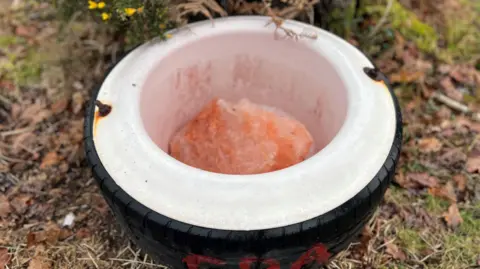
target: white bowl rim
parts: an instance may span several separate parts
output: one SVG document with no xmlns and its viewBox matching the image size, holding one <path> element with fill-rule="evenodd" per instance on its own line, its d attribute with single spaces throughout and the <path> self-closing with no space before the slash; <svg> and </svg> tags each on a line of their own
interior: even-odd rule
<svg viewBox="0 0 480 269">
<path fill-rule="evenodd" d="M 295 31 L 307 30 L 318 34 L 318 39 L 303 41 L 330 60 L 347 87 L 348 111 L 344 125 L 334 139 L 320 152 L 301 163 L 283 170 L 263 174 L 242 176 L 212 173 L 188 166 L 175 160 L 155 145 L 143 128 L 139 110 L 140 89 L 149 72 L 167 53 L 197 38 L 186 31 L 173 32 L 173 37 L 165 42 L 152 41 L 136 48 L 118 63 L 103 82 L 96 99 L 113 107 L 112 112 L 100 121 L 95 123 L 94 146 L 103 166 L 118 186 L 134 199 L 152 210 L 175 220 L 201 227 L 230 230 L 255 230 L 281 227 L 301 222 L 321 215 L 343 204 L 362 190 L 375 176 L 384 164 L 392 147 L 397 123 L 395 106 L 391 94 L 384 84 L 373 81 L 363 71 L 364 67 L 374 67 L 365 55 L 344 40 L 326 31 L 300 22 L 287 20 L 283 25 Z M 233 16 L 214 20 L 214 28 L 208 20 L 191 24 L 189 28 L 201 37 L 239 31 L 253 31 L 261 33 L 273 33 L 274 25 L 264 27 L 270 18 L 262 16 Z"/>
</svg>

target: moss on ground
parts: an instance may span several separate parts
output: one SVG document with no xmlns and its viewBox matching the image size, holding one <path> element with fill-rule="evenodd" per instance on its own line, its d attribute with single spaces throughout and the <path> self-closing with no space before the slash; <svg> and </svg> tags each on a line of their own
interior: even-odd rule
<svg viewBox="0 0 480 269">
<path fill-rule="evenodd" d="M 439 198 L 434 196 L 430 194 L 427 194 L 425 200 L 425 206 L 428 211 L 434 214 L 439 215 L 447 211 L 449 206 L 449 202 L 444 199 Z"/>
<path fill-rule="evenodd" d="M 480 24 L 480 2 L 465 0 L 459 0 L 459 10 L 441 10 L 442 14 L 437 15 L 444 17 L 443 25 L 432 25 L 423 21 L 412 11 L 403 6 L 398 0 L 394 0 L 393 4 L 388 16 L 390 23 L 389 27 L 403 35 L 408 40 L 414 42 L 421 51 L 435 55 L 438 58 L 446 62 L 463 61 L 468 61 L 472 59 L 472 55 L 480 55 L 480 31 L 478 27 Z M 373 15 L 378 18 L 382 16 L 386 10 L 386 4 L 381 5 L 372 5 L 365 8 L 368 13 Z M 439 46 L 442 42 L 445 45 Z"/>
<path fill-rule="evenodd" d="M 43 59 L 32 49 L 27 51 L 26 56 L 20 59 L 16 57 L 19 57 L 14 53 L 7 53 L 7 57 L 8 61 L 0 62 L 0 74 L 4 73 L 6 78 L 14 81 L 16 85 L 20 86 L 24 86 L 30 84 L 34 84 L 38 82 L 40 78 L 42 69 L 42 63 Z"/>
<path fill-rule="evenodd" d="M 423 240 L 420 236 L 418 231 L 412 229 L 406 228 L 402 228 L 397 231 L 398 238 L 401 245 L 404 248 L 410 253 L 416 254 L 426 249 L 427 247 L 426 243 Z"/>
<path fill-rule="evenodd" d="M 419 20 L 415 13 L 405 8 L 396 0 L 394 0 L 388 17 L 393 29 L 400 32 L 406 39 L 411 40 L 422 50 L 426 52 L 433 53 L 436 51 L 439 36 L 433 27 Z M 373 6 L 367 6 L 366 11 L 376 16 L 383 16 L 386 10 L 386 6 L 384 5 L 379 6 L 375 5 Z"/>
<path fill-rule="evenodd" d="M 442 256 L 442 260 L 441 264 L 448 268 L 464 268 L 478 264 L 477 263 L 478 256 L 480 253 L 480 202 L 477 205 L 459 210 L 463 219 L 463 223 L 452 233 L 444 233 L 444 253 Z"/>
</svg>

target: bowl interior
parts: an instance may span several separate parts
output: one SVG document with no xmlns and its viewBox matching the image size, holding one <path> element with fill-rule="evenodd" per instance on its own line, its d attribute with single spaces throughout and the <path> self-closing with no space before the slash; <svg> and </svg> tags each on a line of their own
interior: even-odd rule
<svg viewBox="0 0 480 269">
<path fill-rule="evenodd" d="M 326 57 L 304 42 L 275 39 L 273 33 L 246 32 L 222 33 L 212 36 L 197 39 L 193 42 L 178 47 L 166 57 L 162 58 L 148 76 L 142 88 L 140 105 L 143 124 L 152 140 L 167 153 L 169 141 L 173 134 L 196 115 L 211 99 L 216 97 L 235 102 L 242 98 L 246 98 L 255 103 L 279 108 L 288 113 L 304 124 L 313 136 L 315 143 L 315 152 L 321 150 L 335 137 L 345 120 L 347 111 L 347 94 L 345 85 Z M 171 40 L 173 47 L 176 40 Z"/>
</svg>

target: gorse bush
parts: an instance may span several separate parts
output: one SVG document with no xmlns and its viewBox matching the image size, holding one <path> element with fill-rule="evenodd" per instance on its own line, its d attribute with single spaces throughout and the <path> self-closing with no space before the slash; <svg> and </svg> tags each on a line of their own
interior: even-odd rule
<svg viewBox="0 0 480 269">
<path fill-rule="evenodd" d="M 352 4 L 353 0 L 229 0 L 99 0 L 52 0 L 61 18 L 65 21 L 83 19 L 87 16 L 100 23 L 112 26 L 119 38 L 129 40 L 129 43 L 139 43 L 157 37 L 164 39 L 169 38 L 168 30 L 182 26 L 191 20 L 212 19 L 219 16 L 236 15 L 267 15 L 285 19 L 295 19 L 322 26 L 321 21 L 332 12 L 332 7 L 344 9 Z"/>
<path fill-rule="evenodd" d="M 86 19 L 85 16 L 99 23 L 109 25 L 116 31 L 118 35 L 128 38 L 133 43 L 141 42 L 156 37 L 163 39 L 170 37 L 166 32 L 170 29 L 176 26 L 175 20 L 171 17 L 167 0 L 65 0 L 52 0 L 55 6 L 61 19 L 65 21 Z"/>
</svg>

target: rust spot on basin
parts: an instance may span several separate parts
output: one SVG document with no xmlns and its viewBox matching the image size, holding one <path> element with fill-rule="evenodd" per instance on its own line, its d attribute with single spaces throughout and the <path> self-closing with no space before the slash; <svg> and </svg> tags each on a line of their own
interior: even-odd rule
<svg viewBox="0 0 480 269">
<path fill-rule="evenodd" d="M 96 108 L 95 109 L 94 119 L 93 126 L 93 136 L 97 135 L 96 134 L 96 132 L 97 126 L 100 120 L 109 115 L 112 110 L 112 106 L 107 104 L 105 104 L 98 100 L 96 100 L 95 103 Z"/>
<path fill-rule="evenodd" d="M 388 88 L 383 78 L 384 78 L 384 76 L 379 70 L 375 68 L 374 68 L 367 67 L 363 68 L 364 73 L 373 80 L 374 80 L 375 83 L 381 86 L 388 91 Z"/>
</svg>

